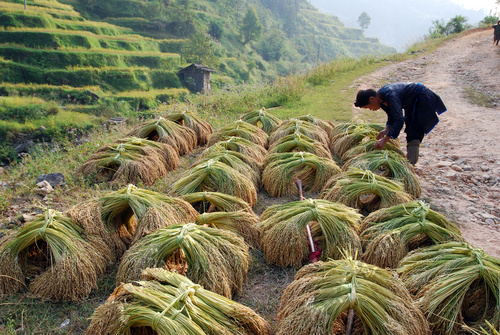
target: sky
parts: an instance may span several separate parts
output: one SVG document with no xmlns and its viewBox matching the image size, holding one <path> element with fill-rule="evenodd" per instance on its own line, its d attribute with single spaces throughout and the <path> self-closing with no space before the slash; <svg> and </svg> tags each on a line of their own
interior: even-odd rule
<svg viewBox="0 0 500 335">
<path fill-rule="evenodd" d="M 486 13 L 484 14 L 489 14 L 492 10 L 494 13 L 496 8 L 497 10 L 499 6 L 496 4 L 496 0 L 450 0 L 453 2 L 460 5 L 465 8 L 468 9 L 478 10 L 482 10 Z"/>
</svg>

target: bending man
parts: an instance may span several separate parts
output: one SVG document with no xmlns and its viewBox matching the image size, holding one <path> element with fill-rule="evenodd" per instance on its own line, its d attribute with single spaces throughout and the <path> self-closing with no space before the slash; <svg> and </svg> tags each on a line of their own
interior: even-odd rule
<svg viewBox="0 0 500 335">
<path fill-rule="evenodd" d="M 407 156 L 410 163 L 414 165 L 418 160 L 419 146 L 423 139 L 425 134 L 429 133 L 439 121 L 438 115 L 446 111 L 446 108 L 440 97 L 424 85 L 417 83 L 398 82 L 385 85 L 377 91 L 372 89 L 360 90 L 356 96 L 355 106 L 372 110 L 377 110 L 381 108 L 385 111 L 388 117 L 386 124 L 386 128 L 377 135 L 376 149 L 382 149 L 390 138 L 396 139 L 405 123 L 405 130 L 407 141 Z"/>
</svg>

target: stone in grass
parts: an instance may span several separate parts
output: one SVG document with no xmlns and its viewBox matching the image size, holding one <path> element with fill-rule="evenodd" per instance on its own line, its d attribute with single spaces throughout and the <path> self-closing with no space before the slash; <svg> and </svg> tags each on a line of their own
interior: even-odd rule
<svg viewBox="0 0 500 335">
<path fill-rule="evenodd" d="M 53 188 L 55 188 L 59 186 L 63 186 L 66 184 L 64 175 L 61 173 L 50 173 L 48 174 L 41 174 L 37 177 L 36 181 L 36 185 L 37 184 L 43 181 L 47 181 Z"/>
</svg>

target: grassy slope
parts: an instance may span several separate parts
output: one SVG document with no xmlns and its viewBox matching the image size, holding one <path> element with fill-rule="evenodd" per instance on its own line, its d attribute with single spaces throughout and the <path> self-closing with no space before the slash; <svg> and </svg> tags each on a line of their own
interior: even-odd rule
<svg viewBox="0 0 500 335">
<path fill-rule="evenodd" d="M 58 147 L 43 149 L 33 155 L 26 156 L 22 165 L 13 166 L 8 174 L 0 175 L 0 180 L 12 183 L 13 189 L 0 189 L 0 211 L 4 214 L 0 218 L 0 232 L 4 233 L 8 230 L 17 230 L 21 223 L 14 217 L 24 212 L 33 212 L 39 205 L 61 210 L 85 200 L 100 196 L 109 191 L 107 185 L 90 185 L 74 172 L 79 165 L 101 145 L 122 137 L 128 129 L 116 128 L 108 132 L 95 132 L 86 144 L 80 145 L 65 143 Z M 0 333 L 5 334 L 25 333 L 62 334 L 83 334 L 89 322 L 88 318 L 96 307 L 105 301 L 114 288 L 114 275 L 117 268 L 111 268 L 99 283 L 99 289 L 91 294 L 86 300 L 76 303 L 45 302 L 32 298 L 27 294 L 18 294 L 0 302 Z M 305 85 L 301 92 L 302 98 L 298 100 L 293 99 L 272 111 L 282 119 L 307 114 L 338 122 L 349 121 L 358 112 L 351 106 L 356 89 L 350 86 L 358 77 L 384 65 L 385 61 L 379 60 L 371 62 L 359 63 L 348 71 L 328 73 L 328 68 L 318 68 L 315 74 L 296 79 Z M 273 324 L 276 324 L 276 315 L 282 292 L 293 279 L 296 270 L 289 268 L 285 269 L 267 265 L 260 251 L 253 249 L 247 288 L 235 299 L 252 308 Z M 199 114 L 210 121 L 215 129 L 238 118 L 244 110 L 234 111 L 228 106 L 217 109 L 217 103 L 210 104 L 209 98 L 199 97 L 199 101 L 193 100 L 189 105 L 169 107 L 174 108 L 198 108 Z M 61 171 L 66 176 L 67 184 L 64 190 L 59 190 L 49 196 L 49 200 L 43 200 L 32 192 L 37 174 Z M 151 188 L 156 191 L 167 192 L 170 184 L 180 176 L 193 161 L 193 155 L 184 156 L 181 167 L 169 175 L 165 180 L 158 182 Z M 259 215 L 266 207 L 274 202 L 292 201 L 297 199 L 271 199 L 261 191 L 256 211 Z M 259 106 L 262 96 L 253 96 L 254 101 L 247 102 L 247 106 Z M 373 121 L 382 121 L 384 115 L 377 114 L 364 114 Z M 304 84 L 315 76 L 323 83 L 316 85 Z M 71 323 L 61 329 L 60 325 L 68 318 Z M 202 149 L 197 149 L 194 154 L 199 153 Z M 228 116 L 222 119 L 221 114 Z"/>
</svg>

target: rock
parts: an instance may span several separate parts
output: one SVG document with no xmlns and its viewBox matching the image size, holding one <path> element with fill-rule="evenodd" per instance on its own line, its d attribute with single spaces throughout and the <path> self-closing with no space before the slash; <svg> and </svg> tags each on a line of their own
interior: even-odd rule
<svg viewBox="0 0 500 335">
<path fill-rule="evenodd" d="M 465 159 L 463 158 L 461 158 L 457 160 L 456 163 L 456 164 L 463 165 L 466 163 Z"/>
<path fill-rule="evenodd" d="M 42 126 L 39 127 L 39 131 L 44 132 L 47 128 L 46 127 L 42 125 Z"/>
<path fill-rule="evenodd" d="M 483 174 L 482 177 L 482 178 L 486 180 L 490 180 L 491 178 L 491 176 L 487 174 Z"/>
<path fill-rule="evenodd" d="M 462 170 L 467 171 L 473 171 L 472 167 L 468 165 L 465 165 L 461 167 L 464 169 Z"/>
<path fill-rule="evenodd" d="M 454 164 L 452 166 L 451 164 L 451 169 L 453 169 L 455 171 L 459 172 L 463 172 L 463 168 L 458 165 Z"/>
<path fill-rule="evenodd" d="M 456 180 L 457 178 L 457 173 L 454 171 L 450 171 L 445 174 L 445 177 L 451 180 Z"/>
<path fill-rule="evenodd" d="M 61 323 L 60 328 L 62 328 L 67 327 L 70 323 L 70 319 L 66 319 L 65 321 Z"/>
<path fill-rule="evenodd" d="M 23 214 L 19 217 L 19 221 L 22 223 L 30 222 L 34 220 L 37 217 L 29 214 Z"/>
<path fill-rule="evenodd" d="M 49 183 L 52 188 L 56 188 L 58 186 L 64 186 L 65 184 L 65 178 L 63 174 L 61 173 L 51 173 L 49 174 L 42 174 L 37 177 L 36 182 L 37 184 L 45 180 Z"/>
<path fill-rule="evenodd" d="M 457 154 L 453 154 L 452 156 L 451 154 L 451 159 L 455 160 L 456 161 L 460 159 L 460 156 L 456 155 Z"/>
<path fill-rule="evenodd" d="M 20 144 L 13 149 L 18 153 L 28 152 L 29 149 L 35 145 L 35 143 L 31 140 L 25 142 Z"/>
<path fill-rule="evenodd" d="M 468 210 L 469 213 L 473 214 L 478 212 L 478 209 L 474 207 L 469 207 Z"/>
<path fill-rule="evenodd" d="M 488 166 L 484 165 L 482 165 L 481 168 L 482 171 L 485 172 L 490 170 Z"/>
<path fill-rule="evenodd" d="M 452 166 L 453 162 L 450 162 L 442 161 L 438 163 L 437 163 L 436 167 L 440 168 L 441 167 L 448 167 Z"/>
<path fill-rule="evenodd" d="M 491 225 L 495 225 L 495 221 L 491 219 L 486 219 L 485 222 L 486 224 Z"/>
<path fill-rule="evenodd" d="M 35 191 L 37 194 L 45 197 L 48 195 L 46 194 L 52 193 L 54 189 L 53 188 L 50 183 L 46 180 L 44 180 L 36 184 L 37 188 Z"/>
<path fill-rule="evenodd" d="M 117 125 L 125 123 L 127 120 L 127 118 L 121 117 L 114 117 L 109 119 L 104 123 L 107 123 L 109 125 Z"/>
</svg>

